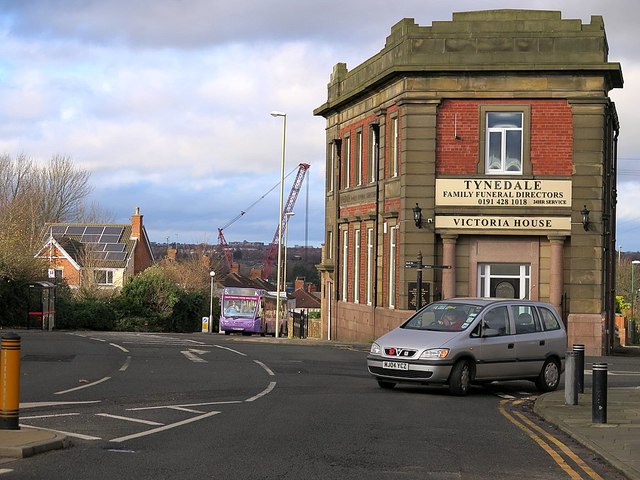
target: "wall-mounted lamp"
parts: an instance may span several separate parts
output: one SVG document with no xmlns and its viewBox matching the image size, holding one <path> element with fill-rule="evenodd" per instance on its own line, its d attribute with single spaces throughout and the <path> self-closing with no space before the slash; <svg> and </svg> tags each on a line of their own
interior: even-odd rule
<svg viewBox="0 0 640 480">
<path fill-rule="evenodd" d="M 422 228 L 422 210 L 419 206 L 417 202 L 416 205 L 412 210 L 413 210 L 413 214 L 414 222 L 417 228 Z"/>
<path fill-rule="evenodd" d="M 590 212 L 587 208 L 585 204 L 584 208 L 580 211 L 582 220 L 582 223 L 585 231 L 588 231 L 590 222 L 589 217 Z"/>
</svg>

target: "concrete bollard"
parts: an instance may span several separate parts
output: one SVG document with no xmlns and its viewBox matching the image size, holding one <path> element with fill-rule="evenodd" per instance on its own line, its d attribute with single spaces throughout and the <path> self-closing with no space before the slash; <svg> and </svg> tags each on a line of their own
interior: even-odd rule
<svg viewBox="0 0 640 480">
<path fill-rule="evenodd" d="M 9 430 L 19 430 L 19 408 L 20 386 L 20 363 L 21 343 L 20 336 L 13 333 L 2 334 L 0 349 L 0 429 Z"/>
<path fill-rule="evenodd" d="M 578 405 L 578 391 L 577 387 L 576 364 L 577 364 L 576 359 L 578 354 L 574 351 L 569 351 L 566 353 L 565 366 L 565 405 Z"/>
<path fill-rule="evenodd" d="M 607 363 L 594 363 L 592 369 L 593 384 L 592 391 L 592 423 L 607 423 L 607 377 L 608 367 Z"/>
<path fill-rule="evenodd" d="M 573 347 L 573 351 L 577 353 L 575 367 L 577 383 L 577 387 L 578 393 L 584 393 L 584 368 L 585 364 L 584 362 L 585 350 L 585 346 L 582 344 L 575 344 Z"/>
</svg>

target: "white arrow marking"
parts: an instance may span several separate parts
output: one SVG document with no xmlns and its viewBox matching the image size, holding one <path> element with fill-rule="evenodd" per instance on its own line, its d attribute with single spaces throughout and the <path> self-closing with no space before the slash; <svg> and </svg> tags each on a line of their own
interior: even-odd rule
<svg viewBox="0 0 640 480">
<path fill-rule="evenodd" d="M 180 352 L 187 357 L 190 361 L 198 363 L 207 363 L 207 361 L 199 357 L 191 351 L 187 350 L 183 351 Z"/>
</svg>

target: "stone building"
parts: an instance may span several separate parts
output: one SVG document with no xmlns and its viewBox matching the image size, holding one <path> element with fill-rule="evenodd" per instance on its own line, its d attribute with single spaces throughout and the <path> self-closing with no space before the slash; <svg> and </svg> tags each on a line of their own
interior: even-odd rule
<svg viewBox="0 0 640 480">
<path fill-rule="evenodd" d="M 609 351 L 613 344 L 615 255 L 616 153 L 618 119 L 608 91 L 623 87 L 621 65 L 608 61 L 608 47 L 602 16 L 592 16 L 590 23 L 564 18 L 556 11 L 496 10 L 454 13 L 452 20 L 421 26 L 406 18 L 393 26 L 382 51 L 349 71 L 344 63 L 335 65 L 329 81 L 327 101 L 313 112 L 326 119 L 327 160 L 325 241 L 320 269 L 322 277 L 323 337 L 341 340 L 370 340 L 398 325 L 420 303 L 456 296 L 482 296 L 538 299 L 552 303 L 561 314 L 569 331 L 569 344 L 583 343 L 589 356 Z"/>
</svg>

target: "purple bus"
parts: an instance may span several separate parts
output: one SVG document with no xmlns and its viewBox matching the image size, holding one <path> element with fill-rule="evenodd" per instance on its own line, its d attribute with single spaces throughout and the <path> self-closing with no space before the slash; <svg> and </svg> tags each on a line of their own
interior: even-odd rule
<svg viewBox="0 0 640 480">
<path fill-rule="evenodd" d="M 222 306 L 220 320 L 220 331 L 228 335 L 234 331 L 246 335 L 257 333 L 263 336 L 267 334 L 275 336 L 275 332 L 277 296 L 275 292 L 268 292 L 262 289 L 231 287 L 224 287 L 221 302 Z M 287 301 L 285 293 L 281 292 L 279 327 L 281 335 L 287 333 Z"/>
</svg>

